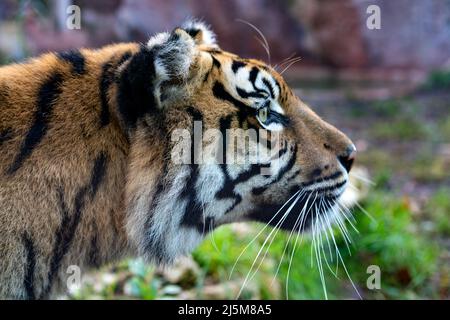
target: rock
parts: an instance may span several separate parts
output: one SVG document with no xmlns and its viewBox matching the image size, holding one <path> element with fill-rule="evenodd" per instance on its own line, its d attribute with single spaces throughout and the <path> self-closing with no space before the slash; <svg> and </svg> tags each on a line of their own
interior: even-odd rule
<svg viewBox="0 0 450 320">
<path fill-rule="evenodd" d="M 296 17 L 299 24 L 304 25 L 307 32 L 303 40 L 310 51 L 326 62 L 335 66 L 342 67 L 364 67 L 368 62 L 368 58 L 361 30 L 362 26 L 358 12 L 353 4 L 351 0 L 338 1 L 325 1 L 307 0 L 305 1 L 296 1 L 293 7 L 293 12 Z"/>
<path fill-rule="evenodd" d="M 165 30 L 171 30 L 189 17 L 200 17 L 210 24 L 218 35 L 220 45 L 225 49 L 246 56 L 258 57 L 268 60 L 264 49 L 255 37 L 257 33 L 249 26 L 235 20 L 239 18 L 247 20 L 257 26 L 266 37 L 270 45 L 273 61 L 283 59 L 296 52 L 298 54 L 303 51 L 298 36 L 300 26 L 293 21 L 286 9 L 281 3 L 273 1 L 255 0 L 240 0 L 222 1 L 218 0 L 200 1 L 168 0 L 124 0 L 118 12 L 116 28 L 121 39 L 128 39 L 133 38 L 145 41 L 149 35 Z"/>
<path fill-rule="evenodd" d="M 255 231 L 255 229 L 253 225 L 247 222 L 241 222 L 239 223 L 234 223 L 230 225 L 230 227 L 234 234 L 239 238 L 243 238 L 249 235 L 252 235 Z"/>
<path fill-rule="evenodd" d="M 212 300 L 233 299 L 237 299 L 239 292 L 244 281 L 244 279 L 237 280 L 233 281 L 224 282 L 219 284 L 215 284 L 205 285 L 202 290 L 201 294 L 203 299 Z M 259 291 L 259 287 L 255 281 L 250 281 L 244 287 L 239 298 L 244 299 L 260 299 Z"/>
<path fill-rule="evenodd" d="M 163 287 L 161 291 L 162 294 L 165 295 L 172 296 L 176 296 L 180 294 L 182 290 L 179 286 L 175 285 L 168 285 L 164 287 Z"/>
<path fill-rule="evenodd" d="M 172 284 L 177 284 L 184 288 L 187 288 L 195 286 L 200 275 L 200 269 L 196 262 L 190 257 L 184 257 L 177 260 L 174 265 L 170 267 L 162 268 L 158 269 L 157 272 L 160 275 L 168 282 Z"/>
<path fill-rule="evenodd" d="M 64 14 L 49 13 L 47 19 L 38 19 L 32 4 L 22 7 L 12 0 L 5 0 L 0 5 L 0 22 L 5 19 L 11 20 L 20 12 L 25 17 L 24 28 L 29 49 L 33 55 L 48 50 L 63 50 L 85 46 L 97 47 L 108 43 L 122 41 L 146 41 L 152 34 L 166 30 L 171 30 L 189 17 L 202 17 L 217 33 L 221 47 L 246 57 L 254 57 L 269 60 L 263 47 L 256 38 L 257 32 L 237 19 L 243 19 L 255 25 L 266 37 L 271 49 L 271 62 L 275 64 L 293 54 L 302 56 L 301 66 L 325 65 L 340 68 L 372 68 L 429 70 L 446 66 L 450 63 L 448 56 L 450 49 L 450 9 L 447 0 L 424 1 L 414 0 L 379 0 L 375 3 L 381 9 L 381 30 L 369 30 L 365 23 L 369 16 L 366 11 L 371 2 L 352 0 L 332 1 L 310 0 L 277 1 L 255 0 L 205 0 L 106 0 L 92 1 L 82 0 L 75 2 L 81 7 L 82 21 L 82 30 L 60 30 L 65 18 Z"/>
</svg>

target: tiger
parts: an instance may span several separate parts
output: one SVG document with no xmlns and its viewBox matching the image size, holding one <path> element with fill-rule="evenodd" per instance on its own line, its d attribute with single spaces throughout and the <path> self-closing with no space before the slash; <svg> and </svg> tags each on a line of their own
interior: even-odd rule
<svg viewBox="0 0 450 320">
<path fill-rule="evenodd" d="M 146 43 L 117 43 L 95 50 L 86 48 L 46 54 L 0 68 L 0 299 L 51 299 L 67 291 L 67 269 L 75 265 L 85 272 L 127 258 L 140 257 L 154 265 L 169 265 L 179 257 L 191 253 L 208 234 L 220 226 L 235 222 L 255 221 L 287 231 L 307 232 L 318 218 L 334 224 L 340 199 L 348 185 L 349 173 L 355 158 L 356 147 L 346 135 L 322 119 L 295 94 L 275 68 L 261 60 L 244 58 L 221 49 L 210 26 L 202 21 L 192 20 L 170 31 L 156 34 Z M 230 142 L 228 131 L 257 131 L 256 144 L 262 155 L 250 161 L 228 161 L 228 151 L 247 156 L 251 152 Z M 211 130 L 219 135 L 215 138 L 193 139 L 196 132 L 205 133 Z M 190 154 L 180 147 L 182 137 L 194 153 Z M 205 148 L 203 162 L 196 149 Z M 250 134 L 245 143 L 255 142 L 255 137 Z"/>
</svg>

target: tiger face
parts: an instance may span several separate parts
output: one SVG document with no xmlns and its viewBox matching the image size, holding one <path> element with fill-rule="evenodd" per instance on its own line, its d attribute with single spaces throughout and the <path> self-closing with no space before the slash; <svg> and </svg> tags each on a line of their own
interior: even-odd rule
<svg viewBox="0 0 450 320">
<path fill-rule="evenodd" d="M 142 255 L 157 262 L 169 262 L 178 256 L 189 252 L 212 230 L 221 225 L 238 221 L 258 221 L 282 229 L 298 232 L 307 231 L 318 221 L 326 225 L 332 224 L 339 214 L 339 200 L 347 186 L 349 173 L 356 151 L 354 144 L 343 133 L 324 121 L 296 96 L 283 79 L 273 68 L 258 60 L 245 59 L 220 49 L 215 40 L 215 35 L 203 24 L 194 21 L 169 33 L 155 35 L 142 50 L 151 60 L 150 67 L 156 76 L 151 82 L 151 98 L 155 111 L 135 124 L 136 128 L 132 136 L 131 152 L 126 197 L 128 233 Z M 131 87 L 141 87 L 137 74 L 141 72 L 144 59 L 138 53 L 122 67 L 122 78 L 126 77 Z M 169 141 L 165 146 L 158 145 L 156 136 Z"/>
</svg>

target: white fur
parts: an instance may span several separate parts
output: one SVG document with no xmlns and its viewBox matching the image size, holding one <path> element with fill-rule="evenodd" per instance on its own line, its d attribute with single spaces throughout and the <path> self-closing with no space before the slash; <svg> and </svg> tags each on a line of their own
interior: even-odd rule
<svg viewBox="0 0 450 320">
<path fill-rule="evenodd" d="M 215 34 L 208 25 L 201 21 L 196 20 L 192 20 L 184 23 L 182 26 L 183 29 L 189 29 L 200 30 L 202 33 L 203 38 L 201 44 L 203 44 L 211 46 L 215 46 L 217 45 L 216 40 L 216 36 Z"/>
</svg>

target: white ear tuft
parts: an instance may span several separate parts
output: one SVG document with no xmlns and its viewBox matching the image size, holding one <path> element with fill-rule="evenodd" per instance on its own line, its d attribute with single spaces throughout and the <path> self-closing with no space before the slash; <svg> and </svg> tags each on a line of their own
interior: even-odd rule
<svg viewBox="0 0 450 320">
<path fill-rule="evenodd" d="M 157 34 L 148 40 L 147 45 L 148 48 L 151 48 L 157 45 L 161 45 L 165 43 L 169 39 L 170 35 L 168 32 L 165 32 Z"/>
<path fill-rule="evenodd" d="M 182 24 L 181 28 L 185 30 L 195 41 L 198 46 L 202 44 L 212 46 L 217 46 L 215 33 L 211 30 L 210 26 L 203 22 L 199 20 L 190 20 Z"/>
</svg>

